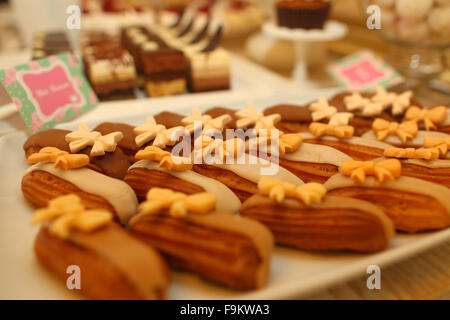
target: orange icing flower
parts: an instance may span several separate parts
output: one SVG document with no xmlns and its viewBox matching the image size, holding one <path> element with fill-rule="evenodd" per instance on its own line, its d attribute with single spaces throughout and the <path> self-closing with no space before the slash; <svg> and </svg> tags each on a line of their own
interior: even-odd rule
<svg viewBox="0 0 450 320">
<path fill-rule="evenodd" d="M 369 161 L 356 161 L 352 160 L 344 161 L 341 165 L 340 170 L 341 174 L 348 176 L 353 180 L 354 180 L 364 183 L 366 175 L 370 175 L 374 176 L 381 182 L 385 181 L 386 179 L 393 180 L 401 175 L 401 164 L 399 160 L 395 159 L 390 159 L 379 162 Z"/>
</svg>

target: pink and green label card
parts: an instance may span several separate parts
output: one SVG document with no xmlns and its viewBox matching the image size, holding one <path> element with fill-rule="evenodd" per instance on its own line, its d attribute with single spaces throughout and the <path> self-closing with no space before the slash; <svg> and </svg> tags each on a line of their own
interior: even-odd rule
<svg viewBox="0 0 450 320">
<path fill-rule="evenodd" d="M 382 86 L 388 88 L 404 82 L 404 78 L 391 66 L 381 58 L 370 51 L 364 50 L 347 56 L 334 62 L 328 66 L 327 71 L 337 84 L 345 88 L 350 91 L 374 91 L 378 86 Z"/>
<path fill-rule="evenodd" d="M 51 128 L 60 123 L 67 121 L 84 113 L 97 105 L 98 99 L 84 75 L 79 65 L 71 53 L 62 53 L 57 55 L 44 58 L 11 68 L 0 70 L 0 79 L 19 111 L 26 124 L 33 133 Z"/>
</svg>

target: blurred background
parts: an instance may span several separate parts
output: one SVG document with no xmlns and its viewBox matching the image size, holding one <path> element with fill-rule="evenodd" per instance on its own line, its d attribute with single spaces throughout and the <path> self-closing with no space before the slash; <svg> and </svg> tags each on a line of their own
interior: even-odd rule
<svg viewBox="0 0 450 320">
<path fill-rule="evenodd" d="M 364 49 L 369 49 L 386 60 L 406 77 L 406 85 L 413 88 L 419 96 L 425 96 L 431 104 L 448 102 L 448 90 L 450 83 L 450 0 L 332 0 L 331 13 L 329 19 L 344 23 L 348 29 L 346 36 L 338 40 L 320 43 L 320 50 L 310 50 L 304 57 L 308 75 L 304 88 L 331 87 L 336 85 L 325 71 L 325 66 L 337 59 Z M 125 21 L 129 23 L 152 21 L 155 10 L 165 9 L 175 14 L 181 13 L 190 1 L 183 0 L 10 0 L 0 0 L 0 68 L 29 61 L 32 38 L 37 31 L 64 29 L 67 16 L 64 12 L 71 3 L 82 7 L 82 30 L 97 27 L 112 30 Z M 275 0 L 256 0 L 238 1 L 230 0 L 224 15 L 225 31 L 222 45 L 230 51 L 243 56 L 271 70 L 288 79 L 290 78 L 296 61 L 295 47 L 292 41 L 276 39 L 261 30 L 264 23 L 275 18 Z M 381 8 L 381 30 L 369 30 L 366 25 L 368 16 L 366 8 L 374 3 Z M 79 30 L 68 31 L 73 48 L 79 48 Z"/>
</svg>

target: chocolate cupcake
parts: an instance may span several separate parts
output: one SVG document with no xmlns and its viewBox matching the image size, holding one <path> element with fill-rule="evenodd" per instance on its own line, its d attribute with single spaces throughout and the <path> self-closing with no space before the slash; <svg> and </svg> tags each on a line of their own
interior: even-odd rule
<svg viewBox="0 0 450 320">
<path fill-rule="evenodd" d="M 276 5 L 278 24 L 279 26 L 293 29 L 297 28 L 308 29 L 322 29 L 328 17 L 331 2 L 322 0 L 286 0 L 284 1 L 278 1 Z"/>
</svg>

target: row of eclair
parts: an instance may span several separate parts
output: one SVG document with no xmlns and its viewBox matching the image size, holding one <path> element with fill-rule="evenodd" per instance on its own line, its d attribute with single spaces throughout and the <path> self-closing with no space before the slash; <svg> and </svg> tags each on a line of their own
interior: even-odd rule
<svg viewBox="0 0 450 320">
<path fill-rule="evenodd" d="M 22 177 L 22 190 L 25 198 L 38 209 L 33 220 L 43 224 L 35 242 L 35 251 L 40 262 L 64 279 L 68 265 L 78 265 L 83 272 L 81 290 L 87 297 L 105 299 L 164 299 L 170 282 L 168 265 L 186 270 L 235 289 L 260 289 L 267 283 L 273 246 L 277 244 L 305 250 L 350 250 L 358 252 L 375 252 L 387 247 L 396 230 L 410 232 L 444 229 L 450 225 L 450 171 L 447 156 L 450 137 L 447 133 L 447 107 L 422 109 L 409 93 L 396 94 L 380 88 L 375 94 L 341 94 L 329 100 L 322 98 L 306 106 L 278 105 L 259 113 L 251 103 L 239 111 L 218 107 L 202 112 L 194 108 L 189 116 L 166 112 L 148 118 L 144 124 L 135 127 L 124 123 L 102 123 L 91 131 L 84 123 L 75 131 L 54 129 L 36 133 L 25 142 L 24 151 L 31 166 Z M 195 148 L 191 154 L 173 155 L 180 141 L 180 132 L 195 135 L 196 124 L 201 123 L 200 136 L 188 143 Z M 207 134 L 208 130 L 221 134 L 227 129 L 254 129 L 255 138 L 245 141 L 239 138 L 223 139 Z M 260 152 L 273 138 L 276 131 L 276 157 L 271 157 L 272 148 L 264 156 L 248 147 L 253 143 Z M 263 174 L 274 162 L 279 166 L 274 172 Z M 206 161 L 206 155 L 214 155 L 215 161 Z"/>
</svg>

